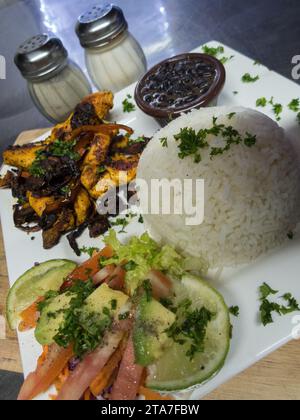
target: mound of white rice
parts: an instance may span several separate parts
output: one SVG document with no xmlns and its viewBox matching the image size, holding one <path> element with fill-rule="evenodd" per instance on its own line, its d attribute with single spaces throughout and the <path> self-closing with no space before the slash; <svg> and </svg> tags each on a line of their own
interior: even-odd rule
<svg viewBox="0 0 300 420">
<path fill-rule="evenodd" d="M 205 179 L 205 220 L 200 226 L 186 226 L 186 215 L 158 215 L 144 214 L 146 225 L 155 239 L 174 245 L 181 252 L 203 258 L 213 267 L 233 266 L 249 262 L 286 241 L 288 232 L 294 230 L 300 218 L 300 168 L 295 152 L 278 124 L 263 114 L 246 108 L 217 107 L 202 109 L 183 116 L 172 122 L 156 134 L 145 150 L 139 164 L 138 177 L 147 181 L 149 186 L 152 179 Z M 247 132 L 257 136 L 257 143 L 250 148 L 242 144 L 232 146 L 230 150 L 211 159 L 209 149 L 200 150 L 203 160 L 197 164 L 191 156 L 180 159 L 178 145 L 174 138 L 181 128 L 190 127 L 196 130 L 211 128 L 213 117 L 218 117 L 217 124 L 231 125 L 244 136 Z M 210 136 L 208 141 L 213 145 L 224 145 L 224 139 Z M 167 136 L 168 147 L 162 147 L 160 139 Z M 142 194 L 141 199 L 142 212 L 148 208 Z M 229 113 L 237 113 L 231 119 L 227 118 Z"/>
</svg>

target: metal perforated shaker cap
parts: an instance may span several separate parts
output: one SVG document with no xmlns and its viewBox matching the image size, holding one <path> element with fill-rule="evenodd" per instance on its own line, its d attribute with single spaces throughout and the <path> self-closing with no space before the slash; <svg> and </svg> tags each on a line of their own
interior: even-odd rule
<svg viewBox="0 0 300 420">
<path fill-rule="evenodd" d="M 79 17 L 76 26 L 76 32 L 79 38 L 81 45 L 85 48 L 102 46 L 107 44 L 118 36 L 128 28 L 127 22 L 121 9 L 113 4 L 102 5 L 94 6 Z"/>
<path fill-rule="evenodd" d="M 59 39 L 46 34 L 41 34 L 33 37 L 24 42 L 17 50 L 14 60 L 16 65 L 24 77 L 29 80 L 37 80 L 43 78 L 51 77 L 56 72 L 65 67 L 68 57 L 68 53 Z"/>
</svg>

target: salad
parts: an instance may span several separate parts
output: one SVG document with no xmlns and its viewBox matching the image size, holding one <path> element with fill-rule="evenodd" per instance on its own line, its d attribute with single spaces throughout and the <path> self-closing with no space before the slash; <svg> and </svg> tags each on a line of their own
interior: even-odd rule
<svg viewBox="0 0 300 420">
<path fill-rule="evenodd" d="M 133 400 L 139 398 L 151 400 L 172 399 L 170 394 L 175 391 L 183 390 L 206 381 L 218 372 L 223 366 L 229 350 L 231 331 L 229 311 L 221 295 L 194 273 L 205 269 L 201 261 L 194 258 L 184 258 L 168 245 L 161 247 L 146 233 L 139 237 L 132 237 L 126 245 L 120 243 L 115 232 L 111 230 L 104 240 L 106 248 L 95 252 L 90 259 L 81 265 L 65 260 L 53 260 L 37 265 L 20 277 L 10 291 L 7 302 L 7 317 L 11 327 L 24 331 L 34 328 L 35 338 L 43 349 L 35 370 L 26 378 L 19 395 L 19 400 L 30 400 L 47 391 L 54 400 L 106 399 L 111 400 Z"/>
</svg>

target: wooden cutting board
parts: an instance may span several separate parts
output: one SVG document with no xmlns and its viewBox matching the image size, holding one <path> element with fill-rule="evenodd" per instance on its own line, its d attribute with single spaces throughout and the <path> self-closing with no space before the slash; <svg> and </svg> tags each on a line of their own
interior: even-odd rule
<svg viewBox="0 0 300 420">
<path fill-rule="evenodd" d="M 204 399 L 209 400 L 300 400 L 300 350 L 299 341 L 295 341 L 290 343 L 270 356 L 236 377 L 229 382 L 218 389 Z M 2 231 L 0 234 L 0 370 L 7 370 L 17 372 L 22 372 L 19 350 L 16 334 L 4 329 L 3 326 L 5 305 L 5 301 L 8 289 L 8 284 L 7 271 L 3 244 Z M 35 130 L 22 133 L 17 140 L 17 144 L 25 144 L 36 138 L 48 130 L 44 129 L 42 130 Z"/>
</svg>

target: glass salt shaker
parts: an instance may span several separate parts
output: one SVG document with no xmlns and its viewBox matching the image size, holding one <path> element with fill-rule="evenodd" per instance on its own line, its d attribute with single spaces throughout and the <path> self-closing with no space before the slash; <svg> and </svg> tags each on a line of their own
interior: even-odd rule
<svg viewBox="0 0 300 420">
<path fill-rule="evenodd" d="M 76 32 L 79 38 L 81 44 L 85 51 L 86 64 L 90 77 L 95 85 L 99 90 L 104 89 L 116 92 L 133 83 L 143 76 L 147 68 L 146 58 L 142 49 L 136 39 L 132 36 L 128 30 L 128 24 L 121 9 L 115 5 L 109 4 L 103 5 L 95 6 L 80 16 L 76 26 Z"/>
<path fill-rule="evenodd" d="M 54 123 L 65 121 L 76 106 L 83 98 L 92 92 L 91 86 L 87 78 L 78 66 L 68 58 L 68 53 L 59 39 L 46 34 L 42 34 L 33 37 L 28 40 L 19 47 L 15 56 L 15 63 L 23 76 L 27 81 L 30 94 L 34 103 L 41 113 L 49 120 Z"/>
</svg>

